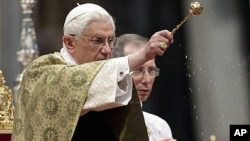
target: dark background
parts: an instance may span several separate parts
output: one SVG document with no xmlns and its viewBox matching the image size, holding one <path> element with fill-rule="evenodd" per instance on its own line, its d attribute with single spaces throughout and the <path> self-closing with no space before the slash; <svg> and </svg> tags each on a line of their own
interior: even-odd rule
<svg viewBox="0 0 250 141">
<path fill-rule="evenodd" d="M 67 14 L 77 3 L 92 2 L 102 6 L 116 19 L 117 35 L 125 33 L 136 33 L 144 36 L 149 37 L 156 31 L 164 29 L 172 30 L 189 12 L 189 5 L 183 6 L 183 0 L 98 0 L 89 1 L 85 0 L 39 0 L 35 8 L 35 24 L 40 54 L 41 55 L 57 51 L 62 47 L 62 37 L 64 20 Z M 194 141 L 194 135 L 193 122 L 192 111 L 190 105 L 190 98 L 188 90 L 189 84 L 186 75 L 186 62 L 185 58 L 186 52 L 186 41 L 185 37 L 189 35 L 185 31 L 185 23 L 179 31 L 177 31 L 174 37 L 174 42 L 162 57 L 157 57 L 156 62 L 160 69 L 160 76 L 156 79 L 153 91 L 148 101 L 143 104 L 143 108 L 144 110 L 158 115 L 166 120 L 172 129 L 173 137 L 180 141 Z M 241 13 L 242 17 L 241 18 L 245 21 L 243 26 L 246 27 L 246 31 L 243 33 L 247 39 L 243 39 L 244 42 L 249 42 L 249 4 L 247 1 L 239 0 L 238 5 L 242 11 Z M 249 47 L 245 46 L 246 54 L 249 54 Z"/>
</svg>

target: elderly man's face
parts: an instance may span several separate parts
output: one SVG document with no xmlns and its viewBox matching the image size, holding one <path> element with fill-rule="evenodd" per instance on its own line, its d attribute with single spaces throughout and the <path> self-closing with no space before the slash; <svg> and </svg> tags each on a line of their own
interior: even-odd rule
<svg viewBox="0 0 250 141">
<path fill-rule="evenodd" d="M 115 30 L 111 23 L 106 21 L 92 21 L 87 27 L 84 31 L 81 37 L 75 38 L 73 45 L 75 46 L 75 50 L 73 54 L 72 55 L 78 64 L 81 64 L 93 61 L 102 60 L 104 60 L 110 58 L 113 46 L 113 41 L 115 37 Z"/>
</svg>

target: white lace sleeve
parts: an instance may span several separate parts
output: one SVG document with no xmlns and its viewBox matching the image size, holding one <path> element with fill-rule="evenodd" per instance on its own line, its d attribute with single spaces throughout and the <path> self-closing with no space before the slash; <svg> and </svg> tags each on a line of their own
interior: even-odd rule
<svg viewBox="0 0 250 141">
<path fill-rule="evenodd" d="M 84 110 L 88 110 L 99 111 L 117 107 L 127 105 L 130 100 L 131 100 L 132 94 L 132 78 L 130 74 L 129 73 L 128 58 L 126 57 L 122 57 L 120 58 L 112 59 L 104 65 L 93 81 L 93 82 L 90 87 L 88 95 L 85 103 L 83 107 Z"/>
</svg>

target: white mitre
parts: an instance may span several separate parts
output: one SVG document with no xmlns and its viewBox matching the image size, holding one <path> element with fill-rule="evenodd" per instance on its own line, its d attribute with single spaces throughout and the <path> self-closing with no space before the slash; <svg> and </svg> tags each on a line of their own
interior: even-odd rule
<svg viewBox="0 0 250 141">
<path fill-rule="evenodd" d="M 73 20 L 77 17 L 91 11 L 103 11 L 108 12 L 105 9 L 98 5 L 91 3 L 86 3 L 82 4 L 78 4 L 78 6 L 77 6 L 69 12 L 66 18 L 64 25 L 64 27 Z"/>
</svg>

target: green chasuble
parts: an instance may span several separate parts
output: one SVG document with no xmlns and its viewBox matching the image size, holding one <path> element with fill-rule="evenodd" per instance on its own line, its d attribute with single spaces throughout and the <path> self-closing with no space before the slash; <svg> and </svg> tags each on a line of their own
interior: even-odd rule
<svg viewBox="0 0 250 141">
<path fill-rule="evenodd" d="M 88 93 L 89 87 L 98 72 L 107 61 L 108 60 L 101 61 L 97 61 L 80 65 L 73 65 L 69 64 L 63 59 L 59 53 L 55 53 L 42 56 L 33 61 L 26 69 L 23 76 L 19 91 L 17 106 L 15 109 L 14 122 L 11 141 L 71 141 L 75 131 L 80 115 L 82 109 Z M 120 107 L 98 112 L 96 116 L 100 117 L 102 123 L 98 129 L 102 129 L 101 125 L 105 125 L 104 131 L 107 126 L 113 141 L 148 141 L 148 137 L 139 100 L 137 95 L 134 90 L 132 99 L 127 106 Z M 92 136 L 103 135 L 91 130 L 91 135 L 86 129 L 83 133 L 84 136 L 94 135 Z M 93 128 L 87 124 L 88 121 L 83 121 L 80 126 L 86 126 L 85 129 Z M 78 141 L 100 141 L 98 140 L 89 140 L 89 138 L 82 138 Z M 88 117 L 88 113 L 81 117 Z M 105 138 L 110 141 L 112 139 Z"/>
</svg>

